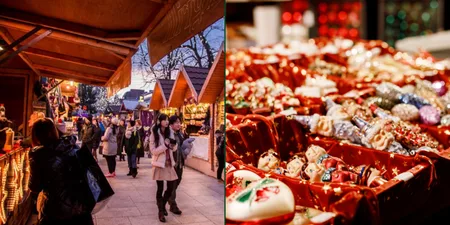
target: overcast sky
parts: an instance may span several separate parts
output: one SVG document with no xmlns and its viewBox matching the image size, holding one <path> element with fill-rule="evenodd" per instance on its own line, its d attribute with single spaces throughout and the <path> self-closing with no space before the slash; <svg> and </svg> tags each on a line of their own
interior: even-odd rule
<svg viewBox="0 0 450 225">
<path fill-rule="evenodd" d="M 141 74 L 137 71 L 135 66 L 133 70 L 131 82 L 130 86 L 119 91 L 118 94 L 120 97 L 125 93 L 131 89 L 143 89 L 147 91 L 152 90 L 154 89 L 155 83 L 149 84 L 143 87 L 144 83 L 144 81 Z M 208 37 L 207 36 L 208 41 L 214 49 L 218 49 L 224 40 L 224 31 L 214 30 L 213 30 Z M 224 25 L 224 20 L 223 18 L 219 20 L 213 25 L 220 25 L 223 29 Z M 146 41 L 145 41 L 141 44 L 146 45 Z M 144 47 L 145 50 L 147 50 L 147 47 Z M 174 76 L 173 79 L 175 78 Z"/>
</svg>

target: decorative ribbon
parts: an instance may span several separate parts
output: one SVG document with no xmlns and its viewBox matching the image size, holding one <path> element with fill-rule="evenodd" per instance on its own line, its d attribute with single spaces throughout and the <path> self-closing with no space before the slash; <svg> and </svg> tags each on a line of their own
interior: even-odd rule
<svg viewBox="0 0 450 225">
<path fill-rule="evenodd" d="M 428 183 L 428 187 L 430 187 L 432 184 L 434 179 L 437 179 L 437 176 L 434 164 L 430 158 L 424 155 L 421 155 L 420 152 L 419 153 L 415 155 L 414 160 L 419 163 L 424 161 L 430 164 L 430 178 Z"/>
</svg>

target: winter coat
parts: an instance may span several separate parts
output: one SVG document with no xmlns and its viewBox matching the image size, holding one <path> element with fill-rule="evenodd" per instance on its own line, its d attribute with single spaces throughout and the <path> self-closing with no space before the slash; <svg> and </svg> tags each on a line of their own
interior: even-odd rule
<svg viewBox="0 0 450 225">
<path fill-rule="evenodd" d="M 118 155 L 117 154 L 117 146 L 118 148 L 117 141 L 117 134 L 119 130 L 119 128 L 118 127 L 114 128 L 116 129 L 116 135 L 113 134 L 113 126 L 111 126 L 107 128 L 103 137 L 102 136 L 103 146 L 103 155 L 112 156 Z"/>
<path fill-rule="evenodd" d="M 163 168 L 165 167 L 166 157 L 166 150 L 168 149 L 165 144 L 165 139 L 163 135 L 160 130 L 156 133 L 157 134 L 153 133 L 150 135 L 150 150 L 152 154 L 152 166 Z M 173 154 L 169 154 L 171 162 L 171 165 L 175 165 L 175 162 L 173 158 Z M 159 144 L 155 143 L 155 135 L 159 135 Z M 170 138 L 174 139 L 174 134 L 171 130 L 170 134 Z M 177 144 L 172 150 L 174 153 L 177 149 Z M 170 128 L 165 128 L 168 129 Z"/>
<path fill-rule="evenodd" d="M 140 141 L 141 139 L 141 144 L 140 148 L 137 149 L 137 157 L 142 157 L 146 156 L 144 154 L 144 146 L 145 136 L 145 132 L 143 128 L 144 127 L 136 127 L 137 129 L 137 131 L 139 135 Z"/>
<path fill-rule="evenodd" d="M 130 155 L 137 154 L 137 146 L 139 142 L 139 136 L 138 131 L 134 128 L 136 127 L 130 127 L 132 128 L 127 128 L 127 130 L 123 139 L 123 146 L 125 147 L 125 151 L 127 155 Z M 128 136 L 127 134 L 128 131 Z"/>
<path fill-rule="evenodd" d="M 183 167 L 185 163 L 185 159 L 182 153 L 183 153 L 183 143 L 185 139 L 184 135 L 180 132 L 176 132 L 171 129 L 171 133 L 172 131 L 174 134 L 175 139 L 177 142 L 177 146 L 178 146 L 177 150 L 173 153 L 174 160 L 176 164 L 175 163 L 175 167 L 181 168 Z"/>
<path fill-rule="evenodd" d="M 123 141 L 126 129 L 124 126 L 120 126 L 119 124 L 119 130 L 117 134 L 117 140 L 118 146 L 117 151 L 117 155 L 121 155 L 121 154 L 123 150 Z"/>
<path fill-rule="evenodd" d="M 37 202 L 37 209 L 39 213 L 39 221 L 53 221 L 58 220 L 62 221 L 67 220 L 69 221 L 76 217 L 84 217 L 87 219 L 81 224 L 91 224 L 90 217 L 92 203 L 85 197 L 91 195 L 87 183 L 83 183 L 85 179 L 76 155 L 78 148 L 76 145 L 76 138 L 73 136 L 65 136 L 53 144 L 34 148 L 29 154 L 30 158 L 30 176 L 29 187 L 34 198 L 39 194 L 39 199 Z"/>
<path fill-rule="evenodd" d="M 93 139 L 93 148 L 96 149 L 99 147 L 102 135 L 101 136 L 101 131 L 100 127 L 96 126 L 93 126 L 93 132 L 94 130 Z"/>
<path fill-rule="evenodd" d="M 215 153 L 218 158 L 220 157 L 224 157 L 225 155 L 225 140 L 223 135 L 219 137 L 216 140 L 217 148 Z"/>
<path fill-rule="evenodd" d="M 92 149 L 94 145 L 94 138 L 93 140 L 94 134 L 94 128 L 92 124 L 85 124 L 83 127 L 81 135 L 81 140 L 83 145 L 87 145 L 89 149 Z"/>
</svg>

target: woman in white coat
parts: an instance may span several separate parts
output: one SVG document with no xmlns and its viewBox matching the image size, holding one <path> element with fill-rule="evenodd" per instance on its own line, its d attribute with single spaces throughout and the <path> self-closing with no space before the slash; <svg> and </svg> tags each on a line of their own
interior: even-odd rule
<svg viewBox="0 0 450 225">
<path fill-rule="evenodd" d="M 150 136 L 150 150 L 153 156 L 152 159 L 152 170 L 153 180 L 156 180 L 157 184 L 157 191 L 156 196 L 158 208 L 158 217 L 161 222 L 166 222 L 165 218 L 168 214 L 166 208 L 166 204 L 170 197 L 174 187 L 175 182 L 178 178 L 174 167 L 175 163 L 173 157 L 173 153 L 177 148 L 176 144 L 170 144 L 174 142 L 174 135 L 169 126 L 168 116 L 165 114 L 160 114 L 157 120 L 157 124 L 152 129 L 152 133 Z M 166 180 L 167 186 L 163 196 L 164 182 Z"/>
<path fill-rule="evenodd" d="M 115 177 L 116 161 L 115 159 L 117 154 L 117 135 L 119 131 L 119 129 L 117 125 L 118 123 L 118 119 L 114 117 L 111 121 L 111 125 L 107 128 L 104 135 L 101 139 L 103 142 L 103 150 L 102 152 L 107 162 L 109 173 L 105 175 L 107 176 L 105 177 Z"/>
</svg>

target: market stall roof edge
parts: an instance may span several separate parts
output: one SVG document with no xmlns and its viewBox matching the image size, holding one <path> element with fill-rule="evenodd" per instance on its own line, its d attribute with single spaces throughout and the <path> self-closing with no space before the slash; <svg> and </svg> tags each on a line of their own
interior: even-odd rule
<svg viewBox="0 0 450 225">
<path fill-rule="evenodd" d="M 173 87 L 175 82 L 175 80 L 164 79 L 160 79 L 158 80 L 157 80 L 149 106 L 150 109 L 157 110 L 164 108 L 168 106 L 168 99 L 170 96 Z"/>
<path fill-rule="evenodd" d="M 224 45 L 222 44 L 217 55 L 215 60 L 210 70 L 202 88 L 198 96 L 198 103 L 214 103 L 219 96 L 223 95 L 225 83 L 224 81 L 225 77 L 224 70 L 225 72 L 224 49 Z"/>
</svg>

